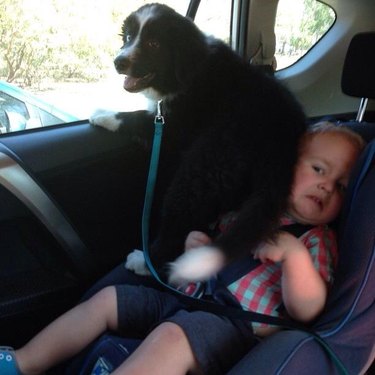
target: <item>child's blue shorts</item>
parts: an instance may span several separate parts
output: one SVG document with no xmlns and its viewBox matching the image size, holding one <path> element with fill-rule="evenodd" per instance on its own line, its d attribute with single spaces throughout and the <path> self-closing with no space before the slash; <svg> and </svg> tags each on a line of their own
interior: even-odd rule
<svg viewBox="0 0 375 375">
<path fill-rule="evenodd" d="M 141 286 L 117 285 L 119 331 L 127 337 L 144 337 L 156 326 L 163 322 L 172 322 L 180 326 L 185 333 L 195 356 L 204 374 L 224 374 L 242 358 L 258 341 L 252 330 L 251 323 L 243 320 L 234 320 L 207 312 L 189 309 L 172 294 Z"/>
</svg>

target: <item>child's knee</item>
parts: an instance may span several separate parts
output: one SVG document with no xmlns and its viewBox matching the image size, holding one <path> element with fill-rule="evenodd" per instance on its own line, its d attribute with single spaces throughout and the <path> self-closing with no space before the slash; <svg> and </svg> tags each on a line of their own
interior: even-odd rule
<svg viewBox="0 0 375 375">
<path fill-rule="evenodd" d="M 154 331 L 158 331 L 158 336 L 159 342 L 164 342 L 168 343 L 169 350 L 175 357 L 179 358 L 183 358 L 183 361 L 179 360 L 179 365 L 185 366 L 185 370 L 190 374 L 201 375 L 203 374 L 193 352 L 192 348 L 190 344 L 187 336 L 184 331 L 180 326 L 175 323 L 169 322 L 164 322 L 157 327 Z"/>
<path fill-rule="evenodd" d="M 170 322 L 165 322 L 160 324 L 157 328 L 157 329 L 159 333 L 163 338 L 167 339 L 169 343 L 183 343 L 187 344 L 187 337 L 184 332 L 182 328 L 178 325 L 174 323 Z"/>
<path fill-rule="evenodd" d="M 104 305 L 112 305 L 115 300 L 116 302 L 116 290 L 114 286 L 107 286 L 102 289 L 92 296 L 91 299 L 96 301 L 96 303 L 100 303 Z"/>
<path fill-rule="evenodd" d="M 108 328 L 112 330 L 116 330 L 118 325 L 117 300 L 116 288 L 113 286 L 107 286 L 99 291 L 93 296 L 91 298 L 92 303 L 93 301 L 94 308 L 98 308 L 102 312 L 106 318 Z"/>
</svg>

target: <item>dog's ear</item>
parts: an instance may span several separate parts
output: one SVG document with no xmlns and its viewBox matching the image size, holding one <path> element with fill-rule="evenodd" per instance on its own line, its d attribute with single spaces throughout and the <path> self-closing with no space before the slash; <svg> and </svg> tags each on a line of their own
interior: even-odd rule
<svg viewBox="0 0 375 375">
<path fill-rule="evenodd" d="M 196 26 L 191 20 L 185 18 L 184 21 L 176 25 L 173 36 L 174 40 L 174 63 L 175 75 L 178 82 L 184 87 L 188 86 L 191 82 L 192 79 L 200 68 L 207 57 L 208 53 L 208 46 L 206 37 Z"/>
</svg>

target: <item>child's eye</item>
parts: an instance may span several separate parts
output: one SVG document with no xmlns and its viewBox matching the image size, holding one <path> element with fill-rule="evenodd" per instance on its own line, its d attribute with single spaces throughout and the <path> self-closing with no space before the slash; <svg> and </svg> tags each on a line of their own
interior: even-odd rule
<svg viewBox="0 0 375 375">
<path fill-rule="evenodd" d="M 319 167 L 320 166 L 313 165 L 313 170 L 319 174 L 323 174 L 324 172 L 323 168 Z"/>
</svg>

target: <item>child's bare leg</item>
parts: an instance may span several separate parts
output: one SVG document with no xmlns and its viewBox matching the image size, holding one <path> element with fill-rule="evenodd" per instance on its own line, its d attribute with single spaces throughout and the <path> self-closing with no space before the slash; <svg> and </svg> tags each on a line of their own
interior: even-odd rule
<svg viewBox="0 0 375 375">
<path fill-rule="evenodd" d="M 161 324 L 153 330 L 136 350 L 112 375 L 184 375 L 188 372 L 192 374 L 202 374 L 197 363 L 184 331 L 176 323 L 167 322 Z"/>
<path fill-rule="evenodd" d="M 90 299 L 78 305 L 61 316 L 54 321 L 44 329 L 24 346 L 15 352 L 16 359 L 21 372 L 26 375 L 32 375 L 42 373 L 65 359 L 69 358 L 76 354 L 84 348 L 102 333 L 109 329 L 112 330 L 117 330 L 117 301 L 116 292 L 114 287 L 107 287 L 100 291 Z"/>
</svg>

